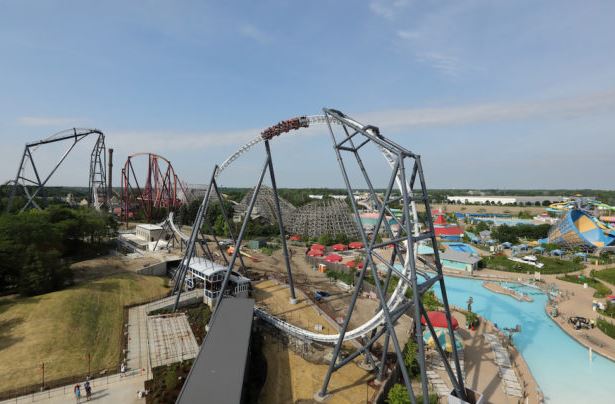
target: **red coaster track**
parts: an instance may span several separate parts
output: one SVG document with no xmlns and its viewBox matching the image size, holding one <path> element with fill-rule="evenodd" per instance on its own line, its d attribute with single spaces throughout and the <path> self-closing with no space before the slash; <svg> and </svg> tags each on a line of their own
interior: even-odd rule
<svg viewBox="0 0 615 404">
<path fill-rule="evenodd" d="M 187 194 L 179 178 L 176 174 L 170 161 L 162 156 L 151 153 L 137 153 L 128 156 L 121 173 L 122 200 L 121 207 L 122 220 L 126 221 L 135 216 L 141 216 L 148 222 L 154 219 L 158 219 L 161 213 L 166 214 L 180 207 L 185 200 Z M 145 176 L 141 177 L 143 162 L 147 158 Z"/>
</svg>

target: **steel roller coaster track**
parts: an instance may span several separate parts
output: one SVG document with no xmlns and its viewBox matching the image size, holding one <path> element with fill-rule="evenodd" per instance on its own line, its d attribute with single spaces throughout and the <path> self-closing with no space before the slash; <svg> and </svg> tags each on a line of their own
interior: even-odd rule
<svg viewBox="0 0 615 404">
<path fill-rule="evenodd" d="M 267 129 L 240 148 L 213 170 L 208 188 L 189 236 L 184 234 L 173 224 L 173 217 L 166 218 L 170 227 L 186 244 L 185 256 L 176 272 L 174 292 L 178 301 L 192 257 L 196 254 L 196 246 L 203 220 L 212 199 L 220 196 L 217 183 L 220 175 L 238 159 L 261 143 L 265 144 L 265 161 L 239 233 L 235 239 L 234 252 L 228 264 L 221 290 L 226 291 L 231 272 L 239 255 L 240 248 L 251 212 L 265 175 L 269 172 L 277 207 L 277 215 L 292 302 L 296 301 L 292 274 L 278 197 L 270 145 L 270 141 L 285 133 L 316 125 L 326 125 L 333 143 L 335 153 L 365 248 L 365 262 L 356 282 L 350 305 L 339 333 L 330 335 L 317 333 L 297 327 L 268 313 L 263 308 L 256 308 L 256 315 L 281 330 L 304 340 L 335 344 L 333 355 L 321 389 L 316 398 L 326 397 L 331 374 L 361 355 L 378 370 L 378 380 L 384 377 L 389 341 L 394 345 L 398 363 L 404 363 L 403 353 L 393 326 L 401 315 L 409 311 L 413 316 L 421 377 L 421 392 L 426 404 L 429 397 L 421 316 L 425 316 L 427 329 L 438 340 L 422 301 L 422 295 L 439 284 L 453 350 L 454 371 L 442 347 L 436 343 L 436 349 L 442 359 L 457 396 L 465 400 L 466 393 L 458 355 L 455 345 L 450 312 L 431 214 L 427 216 L 423 232 L 419 230 L 416 204 L 422 204 L 427 212 L 431 212 L 420 156 L 415 154 L 383 136 L 377 127 L 362 124 L 339 111 L 325 108 L 322 115 L 302 116 L 283 121 Z M 355 161 L 369 190 L 371 200 L 379 212 L 373 236 L 367 235 L 363 228 L 348 171 L 348 161 Z M 355 329 L 347 329 L 365 277 L 369 271 L 375 281 L 379 307 L 373 317 Z M 391 169 L 387 188 L 383 199 L 377 196 L 370 176 L 360 155 L 369 142 L 377 147 Z M 431 241 L 435 254 L 435 262 L 431 264 L 418 255 L 418 244 Z M 362 347 L 343 359 L 339 356 L 343 343 L 347 340 L 358 340 Z M 399 227 L 395 230 L 385 218 L 394 215 L 392 209 L 393 204 L 401 204 L 403 213 Z M 373 358 L 371 351 L 375 342 L 384 335 L 383 355 L 379 362 Z M 402 374 L 411 402 L 416 403 L 416 398 L 405 366 L 400 366 Z M 386 279 L 379 281 L 377 264 L 387 267 Z M 375 236 L 381 229 L 390 240 L 378 244 Z M 393 251 L 390 258 L 384 258 L 381 248 L 393 244 Z M 397 286 L 387 298 L 388 285 L 397 277 Z M 221 299 L 218 299 L 210 323 L 214 320 Z M 412 291 L 412 299 L 404 297 L 409 287 Z M 401 272 L 395 265 L 402 266 Z"/>
</svg>

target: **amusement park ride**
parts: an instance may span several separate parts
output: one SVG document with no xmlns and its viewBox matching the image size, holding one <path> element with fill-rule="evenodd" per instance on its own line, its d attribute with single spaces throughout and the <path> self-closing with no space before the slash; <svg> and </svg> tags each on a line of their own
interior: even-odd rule
<svg viewBox="0 0 615 404">
<path fill-rule="evenodd" d="M 323 334 L 300 328 L 270 314 L 260 307 L 255 310 L 256 315 L 273 326 L 299 339 L 334 345 L 333 355 L 320 390 L 314 398 L 321 401 L 328 396 L 330 379 L 335 372 L 361 355 L 377 370 L 378 380 L 383 380 L 386 368 L 386 353 L 391 342 L 394 348 L 398 363 L 404 363 L 403 353 L 394 325 L 404 312 L 411 311 L 415 320 L 424 316 L 427 328 L 434 338 L 438 339 L 422 301 L 422 296 L 433 287 L 440 287 L 444 311 L 452 344 L 453 369 L 442 346 L 435 344 L 454 389 L 451 395 L 465 402 L 471 402 L 475 393 L 465 387 L 455 340 L 446 290 L 432 218 L 428 215 L 426 224 L 420 231 L 416 205 L 422 204 L 427 212 L 431 211 L 420 156 L 384 137 L 377 127 L 363 124 L 336 110 L 324 108 L 323 115 L 303 116 L 283 121 L 267 129 L 238 150 L 213 170 L 207 191 L 196 217 L 190 236 L 180 235 L 186 242 L 185 256 L 175 274 L 173 291 L 176 295 L 176 308 L 192 260 L 195 256 L 203 220 L 215 197 L 220 198 L 218 184 L 221 174 L 239 157 L 263 143 L 265 156 L 255 187 L 228 263 L 221 289 L 225 293 L 237 258 L 241 258 L 240 249 L 255 202 L 265 176 L 269 174 L 276 207 L 275 211 L 280 232 L 290 295 L 290 304 L 296 303 L 293 276 L 285 234 L 285 227 L 281 213 L 270 144 L 275 138 L 288 132 L 323 123 L 328 129 L 362 242 L 365 247 L 365 259 L 363 267 L 358 274 L 350 304 L 338 334 Z M 368 271 L 375 281 L 379 307 L 373 317 L 358 327 L 349 330 L 350 321 Z M 353 196 L 355 190 L 350 179 L 356 177 L 364 179 L 371 199 L 379 211 L 373 234 L 368 235 L 363 228 L 358 206 Z M 382 199 L 377 197 L 371 175 L 364 162 L 369 145 L 383 157 L 389 169 L 388 183 Z M 421 385 L 421 394 L 425 403 L 429 400 L 428 383 L 422 321 L 414 321 Z M 435 255 L 435 263 L 430 263 L 417 254 L 419 243 L 431 242 Z M 411 402 L 416 403 L 417 395 L 413 390 L 406 366 L 400 366 L 401 372 Z M 361 347 L 343 359 L 340 355 L 342 346 L 348 340 L 356 340 Z M 392 209 L 400 205 L 402 210 L 401 224 L 394 229 L 385 218 L 393 215 Z M 374 358 L 373 350 L 375 342 L 384 335 L 384 345 L 381 359 Z M 379 280 L 377 265 L 386 267 L 386 275 L 383 281 Z M 376 242 L 376 236 L 381 229 L 389 240 L 385 242 Z M 210 322 L 212 326 L 221 302 L 221 297 L 216 303 Z M 387 293 L 390 282 L 398 282 L 392 294 Z M 393 248 L 389 259 L 384 253 L 384 249 L 391 244 Z M 405 297 L 408 288 L 413 292 L 410 300 Z M 229 217 L 223 212 L 226 222 Z"/>
<path fill-rule="evenodd" d="M 364 250 L 364 263 L 358 272 L 350 303 L 338 334 L 325 334 L 300 328 L 257 307 L 254 315 L 283 332 L 307 342 L 316 342 L 334 346 L 331 360 L 320 389 L 314 399 L 323 400 L 330 394 L 329 383 L 334 373 L 362 355 L 369 366 L 377 372 L 377 381 L 383 381 L 386 374 L 387 353 L 392 343 L 399 365 L 404 363 L 403 350 L 394 326 L 404 313 L 410 312 L 415 320 L 425 317 L 427 329 L 435 342 L 439 339 L 423 304 L 423 295 L 434 287 L 439 287 L 452 348 L 452 366 L 442 346 L 438 342 L 435 347 L 453 387 L 451 397 L 454 402 L 476 402 L 476 393 L 465 387 L 455 338 L 433 221 L 429 214 L 420 229 L 416 204 L 431 212 L 420 156 L 383 136 L 377 127 L 363 124 L 337 110 L 324 108 L 322 115 L 302 116 L 286 120 L 266 129 L 214 168 L 189 236 L 175 225 L 173 213 L 186 199 L 187 192 L 168 159 L 152 153 L 139 153 L 128 156 L 121 173 L 122 218 L 127 221 L 132 208 L 139 207 L 148 221 L 160 210 L 168 211 L 164 226 L 181 240 L 185 255 L 174 275 L 173 292 L 176 296 L 176 309 L 185 283 L 191 260 L 197 256 L 197 246 L 207 247 L 203 233 L 204 218 L 215 201 L 223 199 L 218 185 L 223 172 L 243 155 L 263 144 L 264 160 L 237 236 L 230 234 L 234 244 L 229 258 L 222 252 L 226 267 L 221 287 L 221 298 L 217 299 L 209 324 L 213 324 L 237 260 L 243 265 L 241 247 L 258 195 L 267 173 L 270 181 L 276 219 L 279 229 L 290 296 L 290 305 L 297 302 L 289 251 L 286 241 L 287 226 L 282 215 L 270 143 L 282 134 L 324 124 L 329 134 Z M 89 181 L 91 203 L 98 209 L 111 200 L 111 184 L 106 188 L 105 155 L 104 134 L 96 129 L 71 129 L 37 142 L 27 144 L 14 183 L 12 197 L 20 187 L 28 198 L 22 210 L 32 206 L 38 207 L 35 199 L 47 182 L 77 143 L 90 134 L 98 138 L 91 154 Z M 417 359 L 420 370 L 421 392 L 414 392 L 406 366 L 399 366 L 411 402 L 416 404 L 419 394 L 427 404 L 429 393 L 423 333 L 424 325 L 414 320 L 414 334 L 418 348 Z M 379 305 L 372 318 L 352 329 L 350 323 L 367 275 L 373 278 Z M 31 151 L 45 144 L 62 141 L 73 142 L 48 175 L 40 176 Z M 360 178 L 369 200 L 378 212 L 373 231 L 365 232 L 357 201 L 353 196 L 358 188 L 352 185 Z M 374 184 L 374 173 L 370 172 L 365 162 L 372 155 L 381 155 L 388 179 L 383 196 L 378 196 Z M 434 261 L 430 262 L 418 255 L 418 246 L 430 242 L 434 252 Z M 354 340 L 359 348 L 344 358 L 341 353 L 344 342 Z M 145 180 L 137 176 L 134 163 L 138 160 L 147 164 Z M 396 216 L 401 205 L 401 218 L 394 227 L 386 218 Z M 221 213 L 229 228 L 233 228 L 228 214 L 222 205 Z M 375 344 L 382 337 L 384 342 L 381 352 L 376 353 Z M 387 241 L 377 241 L 378 233 L 383 233 Z M 386 272 L 383 280 L 378 276 L 381 268 Z M 391 282 L 397 282 L 393 292 L 389 293 Z M 26 174 L 26 168 L 32 168 L 33 175 Z M 412 298 L 405 297 L 408 290 L 412 291 Z M 207 257 L 212 252 L 202 250 Z"/>
<path fill-rule="evenodd" d="M 151 153 L 137 153 L 129 155 L 121 172 L 121 197 L 122 203 L 121 210 L 123 222 L 127 222 L 134 210 L 139 210 L 143 213 L 145 221 L 152 221 L 154 212 L 165 209 L 167 213 L 180 207 L 186 200 L 188 194 L 169 160 L 159 155 Z M 146 170 L 144 179 L 138 175 L 142 173 L 135 168 L 139 160 L 145 160 Z"/>
<path fill-rule="evenodd" d="M 35 199 L 41 196 L 41 192 L 54 174 L 78 143 L 88 137 L 95 137 L 96 141 L 90 155 L 89 184 L 89 201 L 96 209 L 100 209 L 110 196 L 108 195 L 105 166 L 106 162 L 105 145 L 105 135 L 98 129 L 87 129 L 73 128 L 59 132 L 44 139 L 26 144 L 15 179 L 9 183 L 13 185 L 7 206 L 7 211 L 11 210 L 17 190 L 22 190 L 26 198 L 26 203 L 19 209 L 22 211 L 32 207 L 40 208 Z M 41 172 L 35 161 L 35 151 L 43 146 L 61 142 L 69 145 L 58 161 L 48 173 Z"/>
</svg>

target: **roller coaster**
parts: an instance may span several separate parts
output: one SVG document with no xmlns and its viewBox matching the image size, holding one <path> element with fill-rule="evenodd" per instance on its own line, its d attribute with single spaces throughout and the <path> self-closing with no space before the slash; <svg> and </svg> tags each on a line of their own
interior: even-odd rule
<svg viewBox="0 0 615 404">
<path fill-rule="evenodd" d="M 186 201 L 188 194 L 183 184 L 177 175 L 170 161 L 164 157 L 153 153 L 136 153 L 128 156 L 121 173 L 121 196 L 122 204 L 121 211 L 123 220 L 127 223 L 134 210 L 139 210 L 143 215 L 145 220 L 149 222 L 160 209 L 170 212 L 179 207 Z M 138 161 L 144 162 L 146 166 L 144 179 L 139 177 L 138 171 L 135 167 Z"/>
<path fill-rule="evenodd" d="M 218 183 L 221 174 L 243 155 L 264 143 L 265 159 L 238 235 L 233 238 L 235 246 L 226 271 L 221 290 L 226 291 L 231 273 L 236 262 L 252 210 L 266 174 L 269 173 L 273 192 L 292 304 L 296 302 L 294 286 L 274 170 L 270 142 L 281 135 L 316 125 L 326 125 L 332 141 L 336 157 L 365 249 L 365 261 L 356 281 L 351 301 L 339 333 L 327 335 L 300 328 L 270 314 L 258 307 L 256 313 L 261 319 L 289 334 L 306 341 L 335 344 L 330 364 L 321 388 L 314 398 L 321 399 L 327 396 L 329 383 L 333 373 L 362 354 L 378 371 L 378 379 L 382 380 L 385 370 L 388 347 L 391 341 L 399 364 L 404 362 L 403 354 L 393 325 L 409 309 L 415 319 L 425 317 L 427 328 L 435 340 L 438 339 L 422 301 L 422 296 L 433 287 L 439 285 L 453 349 L 454 371 L 442 347 L 436 343 L 436 348 L 454 388 L 453 395 L 464 400 L 467 396 L 453 333 L 451 317 L 432 219 L 428 214 L 424 228 L 420 231 L 416 204 L 422 204 L 427 212 L 431 211 L 420 156 L 408 150 L 382 135 L 377 127 L 363 124 L 337 110 L 324 108 L 322 115 L 302 116 L 283 121 L 263 131 L 214 168 L 190 235 L 183 234 L 174 224 L 172 215 L 168 216 L 166 223 L 186 245 L 185 255 L 174 277 L 174 292 L 178 303 L 192 257 L 196 256 L 196 247 L 206 213 L 213 198 L 221 199 Z M 349 161 L 354 162 L 369 191 L 370 199 L 379 212 L 373 235 L 368 235 L 363 228 L 358 206 L 353 194 L 355 189 L 351 181 Z M 349 329 L 349 323 L 368 270 L 375 281 L 379 307 L 373 317 L 355 329 Z M 362 158 L 369 143 L 379 151 L 390 170 L 383 198 L 377 196 L 368 170 Z M 421 381 L 421 393 L 426 404 L 429 396 L 422 321 L 414 321 Z M 418 244 L 430 241 L 435 253 L 434 263 L 428 262 L 418 255 Z M 340 354 L 343 343 L 350 340 L 358 340 L 360 347 L 342 360 Z M 406 367 L 400 366 L 402 376 L 412 404 L 417 401 Z M 392 209 L 402 205 L 402 218 L 399 226 L 394 230 L 385 216 L 394 216 Z M 383 355 L 379 362 L 374 359 L 371 351 L 376 341 L 384 335 Z M 386 278 L 380 282 L 377 264 L 386 266 Z M 376 242 L 376 235 L 382 229 L 388 238 L 387 242 Z M 387 298 L 387 290 L 396 277 L 398 284 Z M 383 248 L 393 245 L 391 257 L 386 259 Z M 216 303 L 210 323 L 214 321 L 221 298 Z M 408 289 L 412 289 L 412 296 L 409 300 L 405 296 Z M 223 212 L 228 223 L 229 217 Z"/>
<path fill-rule="evenodd" d="M 89 137 L 97 137 L 90 156 L 89 181 L 89 203 L 98 210 L 107 202 L 106 173 L 105 135 L 99 129 L 72 128 L 54 134 L 44 139 L 26 144 L 15 179 L 9 183 L 13 186 L 7 206 L 7 212 L 11 210 L 16 195 L 18 190 L 22 190 L 26 198 L 26 203 L 19 209 L 23 211 L 32 207 L 41 209 L 36 199 L 42 196 L 45 186 L 78 143 Z M 48 173 L 44 173 L 36 162 L 34 152 L 41 147 L 52 143 L 68 143 L 68 147 Z"/>
</svg>

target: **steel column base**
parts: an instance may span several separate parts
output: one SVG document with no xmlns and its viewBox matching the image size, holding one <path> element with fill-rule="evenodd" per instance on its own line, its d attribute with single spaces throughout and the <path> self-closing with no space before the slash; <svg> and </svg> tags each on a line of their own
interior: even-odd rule
<svg viewBox="0 0 615 404">
<path fill-rule="evenodd" d="M 289 301 L 291 305 L 293 305 L 297 304 L 298 300 L 295 298 L 291 298 L 293 297 L 289 298 Z"/>
<path fill-rule="evenodd" d="M 321 392 L 316 392 L 313 397 L 316 402 L 326 402 L 331 396 L 331 394 L 327 394 L 321 395 Z"/>
</svg>

